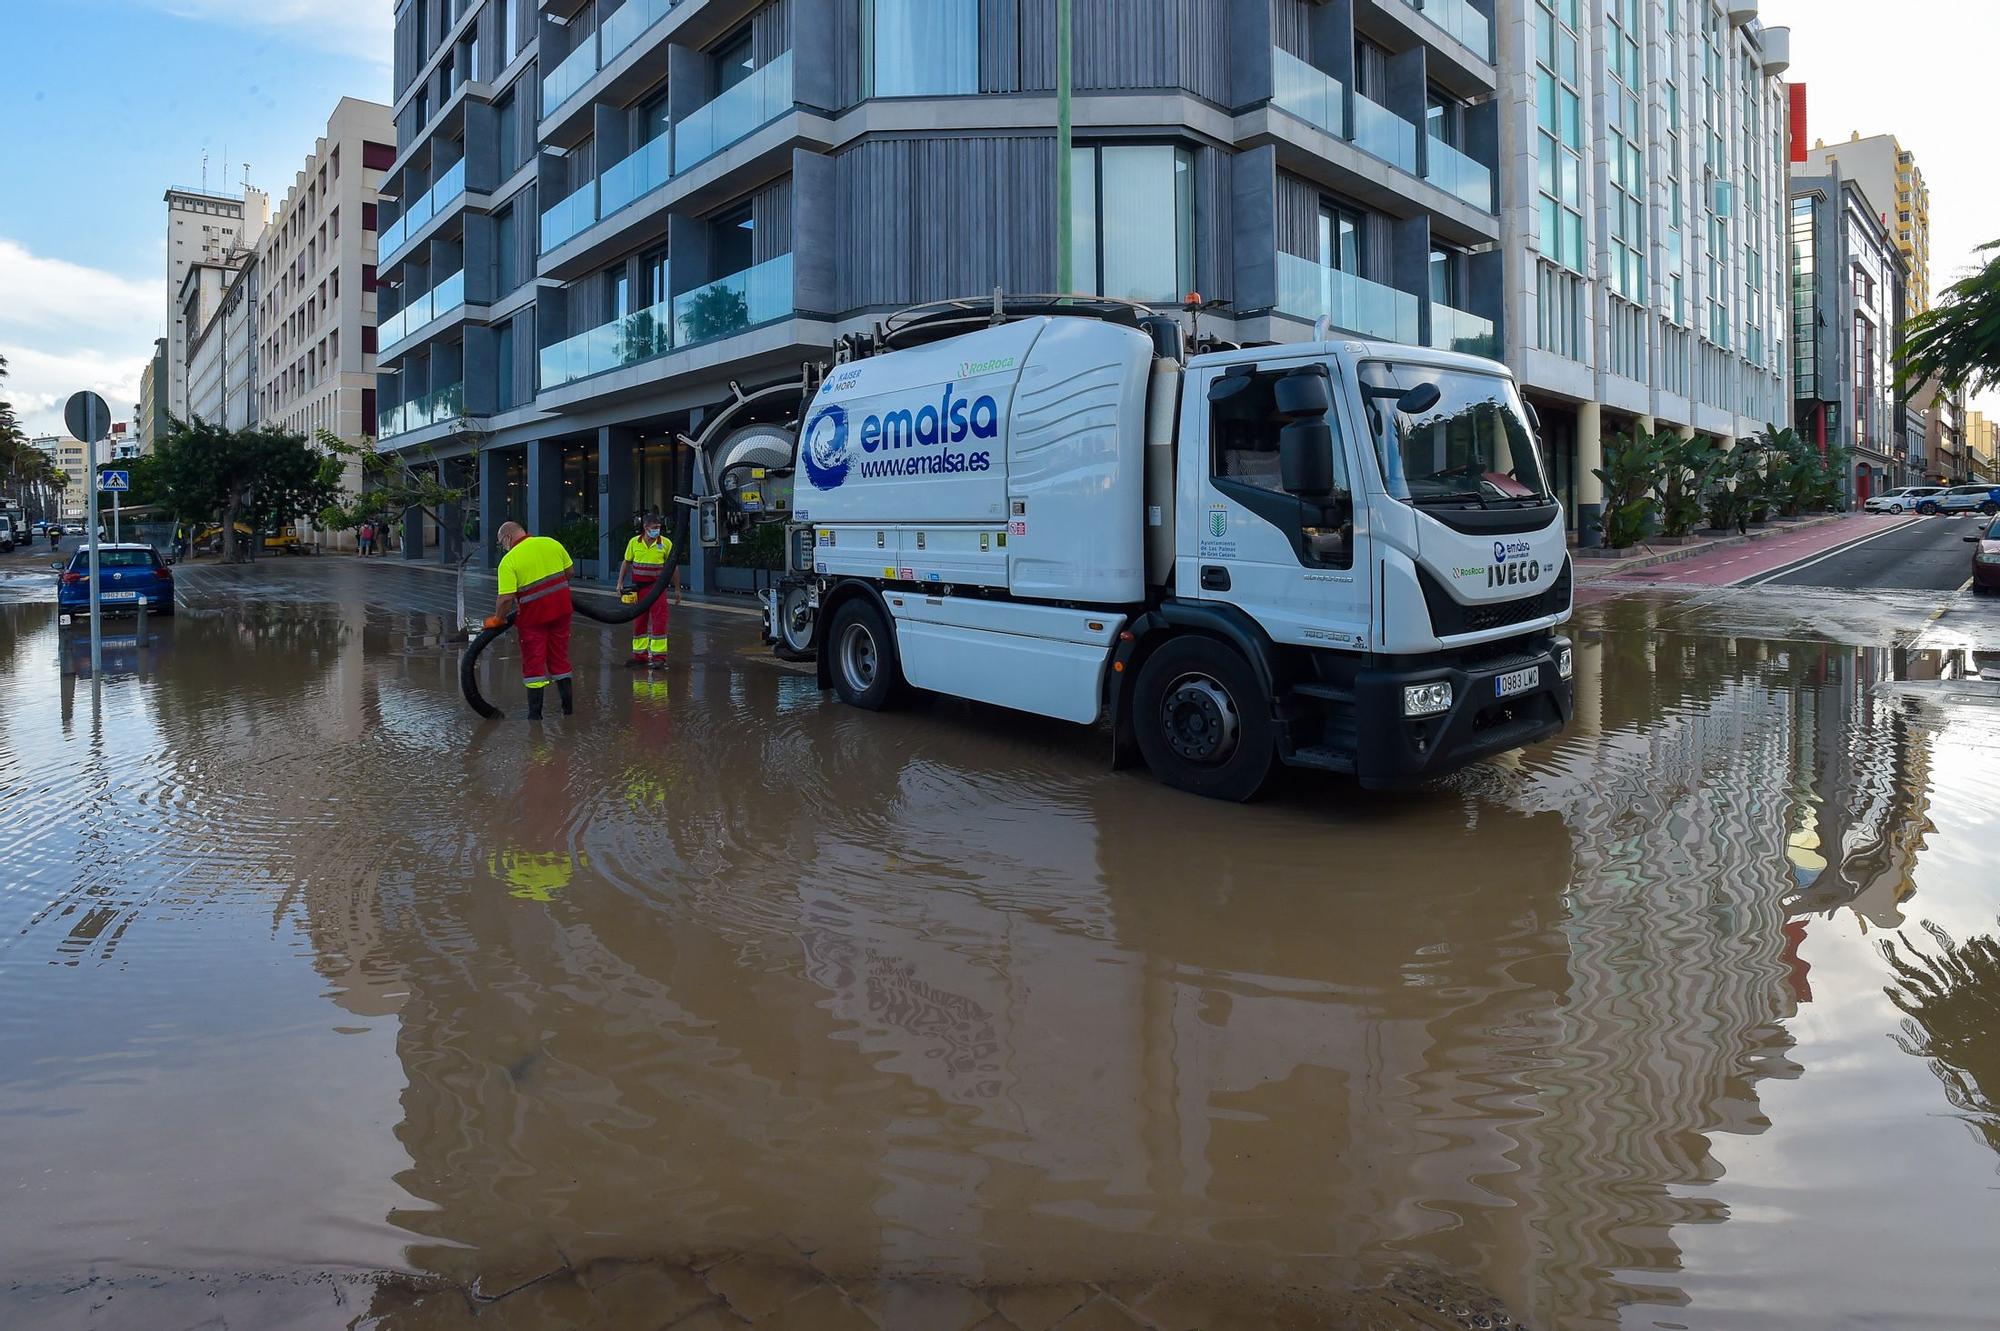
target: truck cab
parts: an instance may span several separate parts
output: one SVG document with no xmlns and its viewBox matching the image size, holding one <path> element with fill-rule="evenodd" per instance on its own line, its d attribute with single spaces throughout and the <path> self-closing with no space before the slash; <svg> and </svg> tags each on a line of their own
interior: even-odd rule
<svg viewBox="0 0 2000 1331">
<path fill-rule="evenodd" d="M 1281 345 L 1199 356 L 1188 363 L 1179 420 L 1173 595 L 1238 623 L 1237 649 L 1270 663 L 1279 760 L 1353 773 L 1371 786 L 1396 786 L 1552 736 L 1569 718 L 1572 653 L 1553 630 L 1569 617 L 1573 582 L 1562 515 L 1535 444 L 1530 418 L 1505 367 L 1478 358 L 1391 344 L 1343 341 Z M 1203 712 L 1198 689 L 1181 701 Z"/>
<path fill-rule="evenodd" d="M 996 296 L 990 319 L 956 306 L 939 336 L 902 338 L 892 327 L 805 385 L 796 415 L 780 429 L 739 428 L 710 468 L 701 539 L 756 522 L 787 520 L 792 581 L 767 604 L 768 638 L 814 657 L 822 684 L 856 707 L 883 708 L 914 687 L 1087 724 L 1108 723 L 1116 761 L 1142 760 L 1168 785 L 1227 799 L 1251 798 L 1279 763 L 1345 773 L 1372 787 L 1404 786 L 1557 734 L 1571 715 L 1571 645 L 1556 630 L 1570 616 L 1572 579 L 1563 518 L 1534 438 L 1534 422 L 1503 365 L 1425 348 L 1349 340 L 1195 350 L 1176 320 L 1108 302 L 1084 312 L 1067 301 L 1004 310 Z"/>
</svg>

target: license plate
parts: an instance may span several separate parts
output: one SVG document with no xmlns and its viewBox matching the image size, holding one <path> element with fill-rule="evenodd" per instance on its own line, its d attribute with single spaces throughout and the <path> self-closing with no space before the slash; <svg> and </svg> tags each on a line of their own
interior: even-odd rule
<svg viewBox="0 0 2000 1331">
<path fill-rule="evenodd" d="M 1505 698 L 1529 692 L 1539 686 L 1541 668 L 1537 666 L 1501 675 L 1495 681 L 1496 697 Z"/>
<path fill-rule="evenodd" d="M 114 601 L 137 600 L 139 593 L 135 591 L 110 591 L 100 593 L 100 600 L 107 601 Z"/>
</svg>

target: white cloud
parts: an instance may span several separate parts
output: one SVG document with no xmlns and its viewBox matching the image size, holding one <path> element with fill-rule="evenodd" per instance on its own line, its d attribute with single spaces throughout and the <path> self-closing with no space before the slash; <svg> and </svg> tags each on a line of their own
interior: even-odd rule
<svg viewBox="0 0 2000 1331">
<path fill-rule="evenodd" d="M 392 0 L 145 0 L 154 7 L 186 19 L 266 30 L 289 38 L 316 44 L 329 53 L 352 56 L 386 65 L 390 60 L 393 29 Z"/>
<path fill-rule="evenodd" d="M 88 348 L 63 353 L 7 342 L 0 342 L 0 354 L 8 361 L 6 379 L 0 382 L 0 392 L 14 405 L 25 430 L 31 434 L 66 433 L 62 423 L 63 406 L 72 393 L 87 388 L 102 394 L 116 421 L 128 419 L 138 397 L 140 380 L 151 354 L 150 340 L 142 354 L 131 355 Z"/>
<path fill-rule="evenodd" d="M 0 330 L 17 338 L 25 335 L 71 342 L 79 331 L 112 331 L 134 336 L 159 327 L 166 317 L 165 282 L 139 282 L 106 271 L 34 254 L 17 243 L 0 237 Z"/>
</svg>

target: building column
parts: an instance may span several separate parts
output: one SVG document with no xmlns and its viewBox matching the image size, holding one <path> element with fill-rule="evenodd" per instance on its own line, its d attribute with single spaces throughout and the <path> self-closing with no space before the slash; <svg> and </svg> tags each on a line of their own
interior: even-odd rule
<svg viewBox="0 0 2000 1331">
<path fill-rule="evenodd" d="M 463 500 L 441 502 L 438 513 L 440 539 L 437 554 L 439 562 L 455 566 L 463 551 L 465 522 Z M 463 489 L 466 484 L 467 463 L 465 459 L 449 459 L 438 464 L 439 484 L 448 489 Z"/>
<path fill-rule="evenodd" d="M 418 506 L 403 510 L 400 521 L 402 556 L 406 561 L 417 561 L 423 557 L 425 546 L 425 511 Z"/>
<path fill-rule="evenodd" d="M 526 527 L 531 535 L 552 536 L 561 524 L 561 445 L 553 440 L 533 440 L 526 443 Z"/>
<path fill-rule="evenodd" d="M 596 515 L 599 527 L 598 559 L 604 580 L 615 582 L 624 551 L 626 529 L 634 515 L 633 482 L 633 458 L 637 434 L 628 428 L 606 426 L 598 429 L 598 510 Z"/>
<path fill-rule="evenodd" d="M 476 459 L 477 475 L 478 536 L 480 547 L 480 564 L 489 570 L 498 566 L 496 535 L 498 528 L 505 519 L 505 497 L 506 455 L 502 449 L 489 448 L 481 451 Z"/>
<path fill-rule="evenodd" d="M 1601 404 L 1593 401 L 1578 404 L 1576 415 L 1576 456 L 1577 526 L 1579 547 L 1594 548 L 1602 544 L 1603 484 L 1594 471 L 1603 466 Z"/>
<path fill-rule="evenodd" d="M 1650 435 L 1657 431 L 1657 419 L 1650 415 L 1639 415 L 1634 418 L 1634 426 L 1635 432 L 1641 428 Z"/>
</svg>

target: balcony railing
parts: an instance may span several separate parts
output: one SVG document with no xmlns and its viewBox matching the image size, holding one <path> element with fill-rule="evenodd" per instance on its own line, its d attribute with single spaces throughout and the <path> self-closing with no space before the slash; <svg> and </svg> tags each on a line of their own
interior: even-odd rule
<svg viewBox="0 0 2000 1331">
<path fill-rule="evenodd" d="M 386 438 L 435 425 L 456 421 L 463 413 L 463 383 L 458 383 L 438 389 L 414 399 L 388 407 L 380 413 L 378 421 L 379 438 Z"/>
<path fill-rule="evenodd" d="M 1419 335 L 1419 308 L 1416 296 L 1304 258 L 1280 253 L 1277 262 L 1278 307 L 1281 312 L 1306 319 L 1326 318 L 1335 328 L 1385 340 L 1415 345 Z"/>
<path fill-rule="evenodd" d="M 1365 151 L 1389 162 L 1412 174 L 1416 172 L 1416 126 L 1363 95 L 1356 93 L 1353 99 L 1353 142 Z"/>
<path fill-rule="evenodd" d="M 547 253 L 577 234 L 597 220 L 596 193 L 597 183 L 591 180 L 542 214 L 540 221 L 540 252 Z"/>
<path fill-rule="evenodd" d="M 424 194 L 413 200 L 398 219 L 382 231 L 378 238 L 378 259 L 389 255 L 402 246 L 417 229 L 447 207 L 465 192 L 465 166 L 462 158 L 446 170 Z"/>
<path fill-rule="evenodd" d="M 671 302 L 664 301 L 585 331 L 540 350 L 540 388 L 547 390 L 573 381 L 659 356 L 671 349 Z"/>
<path fill-rule="evenodd" d="M 1346 138 L 1343 88 L 1338 80 L 1280 48 L 1273 47 L 1273 104 L 1288 113 L 1308 122 L 1337 137 Z"/>
<path fill-rule="evenodd" d="M 542 116 L 547 117 L 578 93 L 598 69 L 597 38 L 595 33 L 588 36 L 544 78 L 542 89 Z"/>
<path fill-rule="evenodd" d="M 433 320 L 449 313 L 464 303 L 464 271 L 460 270 L 436 284 L 432 289 L 414 297 L 394 314 L 383 320 L 378 329 L 378 346 L 386 347 L 414 333 Z"/>
<path fill-rule="evenodd" d="M 668 133 L 663 132 L 605 170 L 600 178 L 599 218 L 606 218 L 668 182 L 673 177 Z"/>
<path fill-rule="evenodd" d="M 1494 212 L 1493 179 L 1491 170 L 1432 135 L 1427 142 L 1428 157 L 1424 175 L 1426 179 L 1485 212 Z"/>
<path fill-rule="evenodd" d="M 642 34 L 670 12 L 677 0 L 628 0 L 625 4 L 603 21 L 599 33 L 599 68 L 607 66 Z"/>
<path fill-rule="evenodd" d="M 788 50 L 674 125 L 674 172 L 678 174 L 707 159 L 790 110 L 793 104 L 792 53 Z"/>
<path fill-rule="evenodd" d="M 689 346 L 745 330 L 790 314 L 794 307 L 793 266 L 790 252 L 672 298 L 676 346 Z"/>
<path fill-rule="evenodd" d="M 1430 347 L 1494 359 L 1499 358 L 1500 350 L 1494 322 L 1434 301 L 1431 305 L 1431 328 Z"/>
<path fill-rule="evenodd" d="M 1413 8 L 1417 9 L 1482 59 L 1491 62 L 1493 55 L 1490 23 L 1487 18 L 1471 8 L 1464 0 L 1405 0 Z"/>
</svg>

